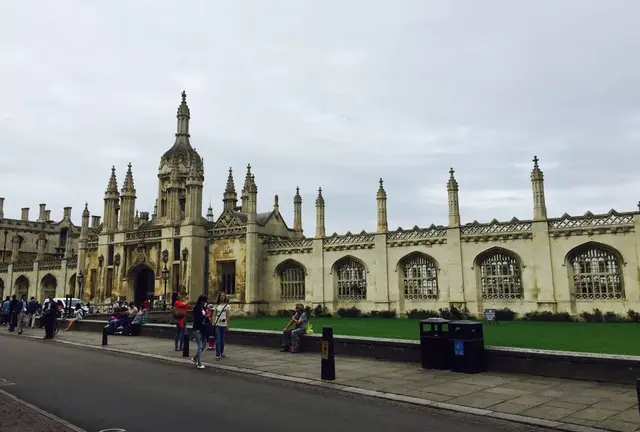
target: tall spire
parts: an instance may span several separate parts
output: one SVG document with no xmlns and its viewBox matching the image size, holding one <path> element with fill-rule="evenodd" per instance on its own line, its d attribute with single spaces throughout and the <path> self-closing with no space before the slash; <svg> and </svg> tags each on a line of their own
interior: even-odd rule
<svg viewBox="0 0 640 432">
<path fill-rule="evenodd" d="M 129 194 L 133 193 L 135 195 L 136 191 L 135 190 L 133 177 L 132 170 L 132 166 L 131 162 L 129 162 L 122 190 L 122 194 Z"/>
<path fill-rule="evenodd" d="M 237 195 L 233 175 L 233 171 L 231 167 L 229 167 L 229 170 L 225 190 L 223 196 L 223 202 L 224 210 L 228 210 L 232 211 L 236 209 L 237 203 Z"/>
<path fill-rule="evenodd" d="M 273 211 L 277 213 L 278 211 L 279 213 L 279 197 L 276 193 L 274 196 Z"/>
<path fill-rule="evenodd" d="M 546 202 L 544 188 L 544 174 L 540 169 L 538 164 L 539 160 L 535 155 L 533 161 L 533 168 L 531 174 L 532 189 L 534 205 L 534 220 L 547 220 L 547 215 Z"/>
<path fill-rule="evenodd" d="M 377 193 L 377 230 L 380 234 L 388 231 L 387 208 L 387 195 L 383 185 L 383 180 L 381 177 L 379 180 L 379 187 Z"/>
<path fill-rule="evenodd" d="M 181 104 L 179 105 L 177 113 L 177 128 L 176 137 L 183 136 L 189 137 L 189 129 L 190 111 L 187 104 L 186 99 L 186 91 L 183 90 L 181 94 L 182 98 Z"/>
<path fill-rule="evenodd" d="M 115 166 L 112 166 L 111 173 L 111 174 L 106 191 L 108 193 L 118 193 L 118 188 L 117 184 L 116 171 Z"/>
<path fill-rule="evenodd" d="M 322 195 L 322 189 L 320 186 L 318 190 L 318 195 L 315 202 L 316 206 L 316 238 L 324 238 L 326 234 L 325 225 L 325 201 Z"/>
<path fill-rule="evenodd" d="M 302 198 L 300 194 L 300 190 L 299 187 L 296 187 L 296 192 L 293 199 L 294 205 L 294 224 L 293 229 L 296 237 L 302 237 L 303 233 L 302 222 Z"/>
<path fill-rule="evenodd" d="M 449 171 L 450 176 L 447 185 L 448 196 L 449 214 L 449 227 L 459 227 L 460 225 L 459 198 L 458 194 L 459 186 L 454 176 L 455 171 L 451 167 Z"/>
<path fill-rule="evenodd" d="M 214 222 L 214 216 L 212 206 L 210 200 L 206 215 L 206 218 L 208 222 Z"/>
</svg>

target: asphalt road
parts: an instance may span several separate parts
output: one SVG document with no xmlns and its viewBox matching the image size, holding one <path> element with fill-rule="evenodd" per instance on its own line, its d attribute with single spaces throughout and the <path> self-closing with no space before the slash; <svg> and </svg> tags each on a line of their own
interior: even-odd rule
<svg viewBox="0 0 640 432">
<path fill-rule="evenodd" d="M 311 432 L 342 431 L 463 431 L 467 432 L 538 431 L 542 429 L 506 422 L 387 402 L 355 395 L 351 396 L 327 390 L 211 369 L 199 370 L 191 367 L 67 346 L 46 341 L 0 336 L 0 378 L 16 384 L 2 388 L 20 398 L 77 426 L 92 432 L 110 428 L 117 428 L 132 431 L 174 432 L 184 430 L 231 430 L 275 432 L 286 430 Z"/>
</svg>

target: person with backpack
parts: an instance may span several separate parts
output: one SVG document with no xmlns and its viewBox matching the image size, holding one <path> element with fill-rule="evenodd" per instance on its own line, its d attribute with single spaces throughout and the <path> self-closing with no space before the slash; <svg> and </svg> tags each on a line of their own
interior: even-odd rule
<svg viewBox="0 0 640 432">
<path fill-rule="evenodd" d="M 182 298 L 177 299 L 174 303 L 172 309 L 172 314 L 176 324 L 175 347 L 175 351 L 183 351 L 183 345 L 184 337 L 186 333 L 186 314 L 189 308 L 189 300 L 188 296 L 182 296 Z"/>
</svg>

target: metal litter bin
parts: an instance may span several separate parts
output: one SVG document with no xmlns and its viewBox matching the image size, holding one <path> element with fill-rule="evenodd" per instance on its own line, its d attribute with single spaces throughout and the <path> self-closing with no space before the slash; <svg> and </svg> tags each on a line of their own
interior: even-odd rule
<svg viewBox="0 0 640 432">
<path fill-rule="evenodd" d="M 460 321 L 454 321 L 449 324 L 449 335 L 451 343 L 452 354 L 451 361 L 451 371 L 470 374 L 480 373 L 486 371 L 486 364 L 483 333 L 483 326 L 481 322 L 462 320 Z"/>
<path fill-rule="evenodd" d="M 450 321 L 442 318 L 431 318 L 420 321 L 420 331 L 421 359 L 422 367 L 426 369 L 434 369 L 443 370 L 450 369 L 451 365 L 451 351 L 449 348 L 449 325 Z"/>
</svg>

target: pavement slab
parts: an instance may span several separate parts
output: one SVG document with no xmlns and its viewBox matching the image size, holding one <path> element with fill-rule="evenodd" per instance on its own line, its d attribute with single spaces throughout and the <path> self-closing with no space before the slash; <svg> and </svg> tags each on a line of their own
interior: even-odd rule
<svg viewBox="0 0 640 432">
<path fill-rule="evenodd" d="M 343 356 L 336 356 L 336 384 L 382 393 L 422 399 L 436 403 L 444 402 L 462 407 L 478 408 L 497 413 L 514 414 L 558 423 L 589 426 L 617 431 L 640 431 L 640 419 L 634 385 L 611 384 L 491 372 L 472 375 L 454 373 L 450 371 L 424 370 L 417 364 Z M 231 345 L 226 344 L 226 359 L 215 363 L 213 351 L 203 352 L 203 361 L 224 365 L 255 370 L 316 381 L 320 381 L 320 356 L 316 353 L 282 353 L 277 350 L 259 347 Z M 182 358 L 182 353 L 173 351 L 173 340 L 156 338 L 113 336 L 108 339 L 109 348 L 151 355 L 159 355 L 174 358 Z M 101 334 L 86 332 L 60 332 L 55 338 L 59 340 L 98 348 L 101 344 Z M 42 334 L 39 330 L 30 330 L 31 334 L 38 336 Z"/>
</svg>

